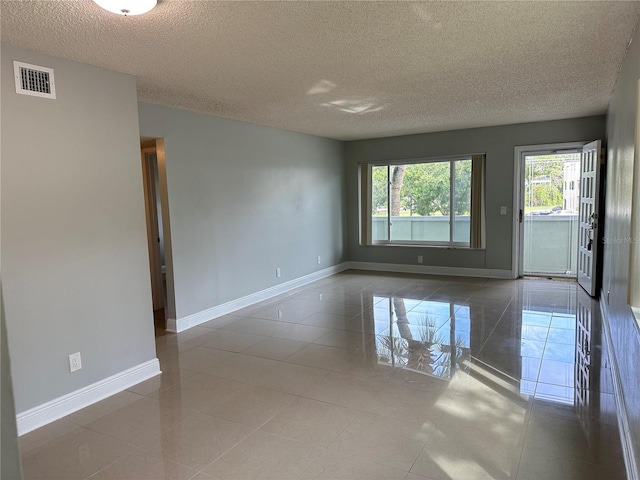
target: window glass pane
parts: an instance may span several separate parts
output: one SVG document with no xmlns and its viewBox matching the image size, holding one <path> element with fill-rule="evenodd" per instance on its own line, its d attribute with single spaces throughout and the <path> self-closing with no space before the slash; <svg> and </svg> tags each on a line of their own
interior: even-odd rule
<svg viewBox="0 0 640 480">
<path fill-rule="evenodd" d="M 450 162 L 434 162 L 429 163 L 402 165 L 395 165 L 391 167 L 392 214 L 391 241 L 420 241 L 449 242 L 450 238 L 449 222 L 450 206 Z"/>
<path fill-rule="evenodd" d="M 470 242 L 470 221 L 471 199 L 471 167 L 472 163 L 470 159 L 468 160 L 455 161 L 454 212 L 455 217 L 453 241 L 466 243 Z"/>
<path fill-rule="evenodd" d="M 372 231 L 372 238 L 373 242 L 380 241 L 384 241 L 388 240 L 388 204 L 388 166 L 374 166 L 372 169 L 372 203 L 371 201 L 372 211 L 371 225 Z"/>
</svg>

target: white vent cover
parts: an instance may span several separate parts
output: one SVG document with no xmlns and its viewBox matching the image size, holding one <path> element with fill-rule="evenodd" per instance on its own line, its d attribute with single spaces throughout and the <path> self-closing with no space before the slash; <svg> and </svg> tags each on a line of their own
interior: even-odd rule
<svg viewBox="0 0 640 480">
<path fill-rule="evenodd" d="M 14 61 L 14 71 L 16 87 L 16 92 L 19 94 L 29 95 L 53 99 L 56 98 L 55 90 L 54 73 L 53 69 L 45 67 L 33 65 L 21 62 Z"/>
</svg>

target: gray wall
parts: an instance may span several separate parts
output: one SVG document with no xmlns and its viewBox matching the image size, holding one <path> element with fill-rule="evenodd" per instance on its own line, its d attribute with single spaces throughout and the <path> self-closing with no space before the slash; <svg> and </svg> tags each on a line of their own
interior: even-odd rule
<svg viewBox="0 0 640 480">
<path fill-rule="evenodd" d="M 353 261 L 391 263 L 412 265 L 417 263 L 417 255 L 423 255 L 424 265 L 511 270 L 513 216 L 514 146 L 594 140 L 604 138 L 605 117 L 599 116 L 584 118 L 462 130 L 374 139 L 349 142 L 346 147 L 347 174 L 348 244 L 348 257 Z M 485 152 L 487 156 L 486 187 L 486 250 L 451 249 L 420 247 L 360 246 L 358 231 L 358 161 L 407 159 L 476 153 Z M 507 206 L 508 216 L 499 215 L 500 206 Z"/>
<path fill-rule="evenodd" d="M 630 423 L 630 430 L 635 445 L 636 459 L 640 460 L 640 378 L 637 365 L 640 358 L 640 338 L 638 329 L 627 301 L 627 292 L 629 277 L 629 249 L 630 225 L 634 155 L 634 138 L 636 122 L 640 120 L 636 118 L 638 80 L 640 79 L 640 32 L 636 31 L 635 37 L 627 54 L 619 75 L 607 116 L 607 175 L 605 229 L 604 237 L 613 241 L 604 244 L 604 260 L 603 295 L 602 301 L 606 301 L 606 293 L 610 291 L 608 310 L 608 320 L 614 346 L 613 350 L 621 379 L 623 394 Z"/>
<path fill-rule="evenodd" d="M 176 314 L 178 319 L 345 261 L 344 168 L 342 157 L 343 144 L 337 141 L 149 104 L 139 103 L 140 133 L 146 137 L 163 137 L 165 143 L 176 306 Z M 275 268 L 281 268 L 282 276 L 276 279 Z M 322 264 L 317 265 L 317 256 L 321 256 Z"/>
<path fill-rule="evenodd" d="M 136 89 L 133 77 L 86 65 L 2 46 L 2 184 L 2 247 L 5 311 L 12 365 L 16 410 L 21 412 L 154 358 L 155 352 L 139 142 Z M 55 69 L 57 100 L 15 94 L 13 59 Z M 68 355 L 78 351 L 82 354 L 83 370 L 69 374 Z"/>
<path fill-rule="evenodd" d="M 15 409 L 10 368 L 10 361 L 7 340 L 1 285 L 0 286 L 0 342 L 1 412 L 0 425 L 1 429 L 0 434 L 1 441 L 0 472 L 0 477 L 4 480 L 18 480 L 22 478 L 21 470 L 20 455 L 18 446 L 16 424 Z"/>
</svg>

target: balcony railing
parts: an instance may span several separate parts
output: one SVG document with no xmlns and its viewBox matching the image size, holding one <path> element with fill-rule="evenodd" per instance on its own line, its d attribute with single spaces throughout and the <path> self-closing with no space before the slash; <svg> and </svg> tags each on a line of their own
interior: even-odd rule
<svg viewBox="0 0 640 480">
<path fill-rule="evenodd" d="M 524 221 L 524 272 L 528 274 L 557 275 L 576 276 L 577 262 L 578 215 L 526 215 Z M 432 216 L 426 217 L 410 216 L 391 217 L 394 239 L 417 241 L 448 241 L 449 235 L 449 216 Z M 455 234 L 455 241 L 469 241 L 470 221 L 468 216 L 456 216 Z M 386 238 L 386 217 L 372 217 L 373 239 Z"/>
<path fill-rule="evenodd" d="M 577 270 L 578 230 L 579 222 L 577 215 L 526 215 L 524 221 L 524 274 L 558 275 L 577 276 Z"/>
</svg>

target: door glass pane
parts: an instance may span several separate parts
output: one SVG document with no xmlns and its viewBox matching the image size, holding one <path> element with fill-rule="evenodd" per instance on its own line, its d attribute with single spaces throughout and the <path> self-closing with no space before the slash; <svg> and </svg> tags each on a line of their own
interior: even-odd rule
<svg viewBox="0 0 640 480">
<path fill-rule="evenodd" d="M 372 166 L 372 216 L 371 220 L 372 232 L 372 238 L 373 242 L 380 241 L 388 241 L 388 220 L 389 222 L 388 207 L 389 203 L 388 198 L 388 166 Z"/>
<path fill-rule="evenodd" d="M 450 212 L 450 162 L 446 162 L 439 162 L 391 166 L 391 192 L 392 217 L 391 236 L 391 241 L 421 241 L 450 242 L 449 216 Z"/>
<path fill-rule="evenodd" d="M 579 190 L 580 184 L 580 153 L 560 153 L 549 155 L 525 155 L 524 207 L 524 273 L 532 275 L 577 276 Z"/>
<path fill-rule="evenodd" d="M 454 210 L 455 219 L 454 226 L 453 241 L 468 243 L 470 242 L 470 219 L 471 197 L 471 167 L 472 163 L 470 159 L 469 160 L 455 161 Z"/>
</svg>

